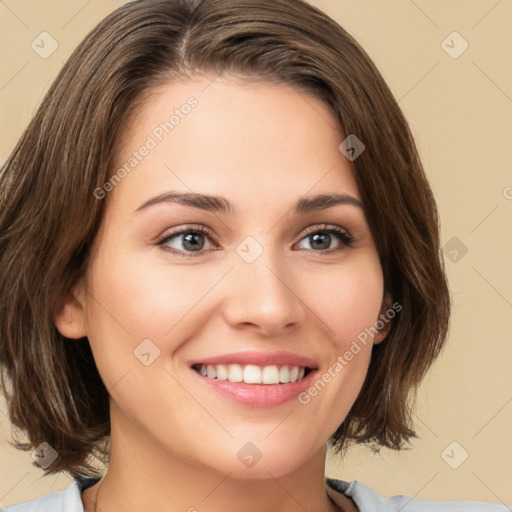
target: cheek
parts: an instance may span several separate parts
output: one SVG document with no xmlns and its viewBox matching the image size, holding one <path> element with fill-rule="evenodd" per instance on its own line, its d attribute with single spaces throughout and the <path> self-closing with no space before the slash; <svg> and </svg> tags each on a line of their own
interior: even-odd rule
<svg viewBox="0 0 512 512">
<path fill-rule="evenodd" d="M 316 376 L 310 387 L 298 397 L 299 402 L 304 408 L 305 415 L 321 418 L 322 425 L 318 430 L 318 442 L 327 434 L 331 435 L 336 430 L 348 413 L 360 391 L 367 373 L 372 351 L 372 332 L 368 329 L 375 325 L 381 307 L 383 291 L 383 284 L 380 264 L 371 258 L 341 268 L 334 276 L 332 272 L 316 281 L 316 285 L 324 285 L 325 292 L 314 291 L 312 286 L 310 297 L 315 299 L 315 312 L 326 328 L 325 357 L 321 370 Z"/>
<path fill-rule="evenodd" d="M 208 289 L 218 276 L 211 276 L 210 280 L 205 273 L 189 271 L 186 267 L 175 265 L 174 267 L 157 264 L 145 264 L 144 255 L 127 258 L 114 253 L 108 259 L 116 261 L 116 265 L 103 265 L 101 259 L 92 271 L 91 292 L 100 304 L 108 307 L 111 318 L 134 334 L 148 337 L 152 335 L 160 337 L 166 332 L 197 303 Z"/>
<path fill-rule="evenodd" d="M 209 302 L 203 298 L 215 285 L 224 273 L 219 269 L 213 270 L 194 271 L 192 266 L 168 265 L 154 264 L 145 266 L 143 256 L 138 255 L 132 258 L 127 258 L 120 253 L 106 247 L 103 253 L 99 255 L 90 268 L 89 292 L 87 313 L 88 327 L 88 336 L 94 351 L 98 366 L 104 365 L 108 373 L 112 374 L 112 368 L 132 366 L 134 359 L 134 351 L 145 340 L 150 339 L 161 352 L 172 352 L 196 329 L 204 323 L 205 307 Z"/>
<path fill-rule="evenodd" d="M 375 325 L 382 305 L 383 295 L 383 278 L 380 264 L 375 254 L 370 257 L 355 259 L 349 264 L 340 267 L 338 272 L 327 270 L 324 276 L 320 275 L 316 276 L 313 286 L 306 292 L 313 302 L 311 306 L 324 325 L 328 327 L 327 334 L 331 340 L 335 340 L 339 350 L 341 350 L 354 339 L 366 332 Z"/>
</svg>

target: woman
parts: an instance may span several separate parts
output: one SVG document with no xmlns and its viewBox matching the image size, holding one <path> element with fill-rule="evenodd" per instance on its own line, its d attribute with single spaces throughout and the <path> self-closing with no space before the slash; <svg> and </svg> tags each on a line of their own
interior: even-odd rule
<svg viewBox="0 0 512 512">
<path fill-rule="evenodd" d="M 48 474 L 66 471 L 76 479 L 66 490 L 4 509 L 8 512 L 32 511 L 233 510 L 297 511 L 418 510 L 506 510 L 500 505 L 465 502 L 424 502 L 405 497 L 383 499 L 362 483 L 325 479 L 324 466 L 328 443 L 340 454 L 351 441 L 400 449 L 414 434 L 410 418 L 410 397 L 446 341 L 451 302 L 440 254 L 437 208 L 405 119 L 383 79 L 364 51 L 342 28 L 320 11 L 301 1 L 142 0 L 120 7 L 93 30 L 69 59 L 2 171 L 0 229 L 1 307 L 0 358 L 11 423 L 27 432 L 38 465 Z M 91 459 L 95 456 L 109 464 L 105 475 L 98 474 Z"/>
</svg>

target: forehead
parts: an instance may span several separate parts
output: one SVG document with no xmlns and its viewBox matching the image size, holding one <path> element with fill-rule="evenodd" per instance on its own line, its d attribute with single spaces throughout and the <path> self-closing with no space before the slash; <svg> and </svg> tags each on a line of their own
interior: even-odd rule
<svg viewBox="0 0 512 512">
<path fill-rule="evenodd" d="M 263 82 L 246 82 L 238 79 L 203 77 L 188 81 L 172 82 L 153 90 L 136 112 L 125 129 L 118 148 L 114 171 L 124 168 L 123 177 L 115 187 L 109 199 L 136 207 L 135 203 L 168 190 L 230 196 L 235 205 L 251 204 L 252 201 L 273 203 L 314 193 L 333 192 L 348 193 L 356 198 L 360 197 L 350 163 L 337 148 L 344 137 L 330 108 L 318 99 L 288 85 Z"/>
</svg>

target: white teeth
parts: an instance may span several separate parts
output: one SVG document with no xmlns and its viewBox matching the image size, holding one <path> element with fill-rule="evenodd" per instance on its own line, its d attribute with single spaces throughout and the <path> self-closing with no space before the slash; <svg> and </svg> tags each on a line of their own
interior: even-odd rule
<svg viewBox="0 0 512 512">
<path fill-rule="evenodd" d="M 289 367 L 285 366 L 282 366 L 279 372 L 279 379 L 281 383 L 286 383 L 290 382 L 290 372 Z"/>
<path fill-rule="evenodd" d="M 217 370 L 216 370 L 215 366 L 211 365 L 207 365 L 207 377 L 210 378 L 216 378 L 217 374 Z"/>
<path fill-rule="evenodd" d="M 231 381 L 232 382 L 242 382 L 243 380 L 243 370 L 241 366 L 237 364 L 231 364 L 233 365 L 228 365 L 228 376 L 227 380 Z"/>
<path fill-rule="evenodd" d="M 277 384 L 280 382 L 279 375 L 279 369 L 275 366 L 267 366 L 263 368 L 262 373 L 262 382 L 265 384 Z"/>
<path fill-rule="evenodd" d="M 305 368 L 297 366 L 280 366 L 274 365 L 262 367 L 255 365 L 245 365 L 233 364 L 225 365 L 221 364 L 217 365 L 206 365 L 202 364 L 198 366 L 198 370 L 201 375 L 212 379 L 225 380 L 232 382 L 243 382 L 249 384 L 267 384 L 290 383 L 296 382 L 303 379 L 305 374 Z"/>
<path fill-rule="evenodd" d="M 217 365 L 217 379 L 222 380 L 227 380 L 228 378 L 228 370 L 226 366 L 224 365 Z"/>
<path fill-rule="evenodd" d="M 250 384 L 258 384 L 262 382 L 262 374 L 261 370 L 258 366 L 254 365 L 246 365 L 243 372 L 244 382 Z"/>
</svg>

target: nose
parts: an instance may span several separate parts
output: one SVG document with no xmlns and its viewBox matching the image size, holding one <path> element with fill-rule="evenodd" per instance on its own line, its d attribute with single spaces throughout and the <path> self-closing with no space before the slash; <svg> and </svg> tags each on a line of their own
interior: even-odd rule
<svg viewBox="0 0 512 512">
<path fill-rule="evenodd" d="M 226 295 L 224 303 L 224 318 L 232 327 L 238 329 L 242 328 L 251 329 L 266 337 L 279 336 L 296 327 L 304 321 L 306 314 L 306 307 L 300 295 L 300 288 L 297 276 L 287 264 L 271 256 L 269 251 L 264 251 L 255 261 L 249 263 L 238 257 L 235 258 L 234 269 L 230 272 L 226 286 Z"/>
</svg>

